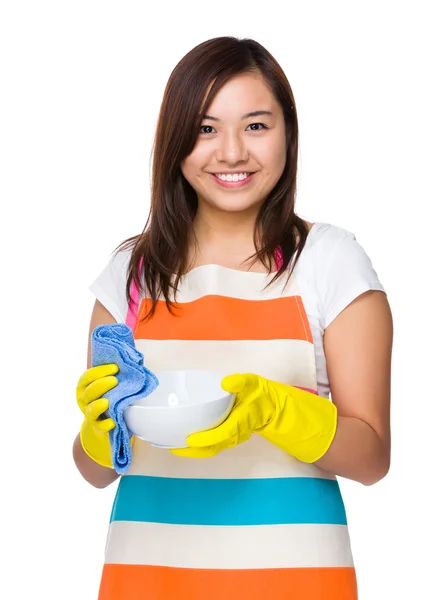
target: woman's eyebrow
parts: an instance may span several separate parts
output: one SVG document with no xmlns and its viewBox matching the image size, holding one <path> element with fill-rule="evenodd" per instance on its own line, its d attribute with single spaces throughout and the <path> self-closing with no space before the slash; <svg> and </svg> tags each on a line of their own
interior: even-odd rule
<svg viewBox="0 0 444 600">
<path fill-rule="evenodd" d="M 272 112 L 268 110 L 260 110 L 256 111 L 250 112 L 241 117 L 241 121 L 252 117 L 263 116 L 273 116 Z"/>
<path fill-rule="evenodd" d="M 246 114 L 241 117 L 241 120 L 245 120 L 252 117 L 263 116 L 273 116 L 272 112 L 268 110 L 256 110 L 258 111 L 253 111 Z M 217 118 L 213 116 L 207 114 L 203 116 L 203 119 L 208 120 L 210 120 L 216 122 L 220 122 L 220 119 Z"/>
</svg>

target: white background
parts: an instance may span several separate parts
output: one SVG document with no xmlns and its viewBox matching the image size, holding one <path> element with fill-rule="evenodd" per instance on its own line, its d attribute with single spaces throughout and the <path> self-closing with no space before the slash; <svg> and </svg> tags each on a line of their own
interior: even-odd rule
<svg viewBox="0 0 444 600">
<path fill-rule="evenodd" d="M 91 487 L 78 475 L 71 458 L 71 447 L 82 418 L 75 401 L 75 385 L 86 364 L 87 335 L 93 300 L 88 288 L 120 241 L 141 231 L 149 206 L 150 155 L 154 128 L 164 87 L 174 65 L 197 43 L 219 35 L 250 36 L 266 46 L 282 65 L 293 87 L 300 126 L 301 147 L 297 211 L 310 221 L 328 221 L 353 231 L 369 255 L 388 293 L 396 325 L 393 364 L 393 453 L 391 473 L 372 488 L 342 480 L 362 600 L 442 598 L 443 522 L 443 409 L 442 244 L 444 103 L 442 22 L 438 12 L 440 2 L 350 1 L 185 2 L 45 1 L 2 1 L 0 12 L 0 114 L 2 337 L 3 458 L 1 504 L 3 563 L 0 596 L 9 600 L 30 598 L 92 600 L 97 597 L 108 522 L 115 486 L 100 491 Z"/>
</svg>

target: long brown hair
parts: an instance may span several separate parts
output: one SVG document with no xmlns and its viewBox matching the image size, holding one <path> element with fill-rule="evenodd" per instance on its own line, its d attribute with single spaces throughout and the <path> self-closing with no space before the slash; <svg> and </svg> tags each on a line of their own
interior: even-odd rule
<svg viewBox="0 0 444 600">
<path fill-rule="evenodd" d="M 153 153 L 151 203 L 150 212 L 142 233 L 126 240 L 115 251 L 132 248 L 128 267 L 126 293 L 129 301 L 131 280 L 152 299 L 152 307 L 148 317 L 153 314 L 160 295 L 164 297 L 170 311 L 181 278 L 187 271 L 189 242 L 193 235 L 193 220 L 197 210 L 197 195 L 181 172 L 181 162 L 192 152 L 198 137 L 203 117 L 215 96 L 225 83 L 236 75 L 249 72 L 260 73 L 283 109 L 287 143 L 286 164 L 281 177 L 261 207 L 255 225 L 255 258 L 266 266 L 273 265 L 273 254 L 279 247 L 282 259 L 273 281 L 282 275 L 290 265 L 291 272 L 305 244 L 308 233 L 307 224 L 294 212 L 298 151 L 298 127 L 296 107 L 291 87 L 281 67 L 270 53 L 255 40 L 230 37 L 218 37 L 201 43 L 184 56 L 174 69 L 166 85 L 156 129 Z"/>
</svg>

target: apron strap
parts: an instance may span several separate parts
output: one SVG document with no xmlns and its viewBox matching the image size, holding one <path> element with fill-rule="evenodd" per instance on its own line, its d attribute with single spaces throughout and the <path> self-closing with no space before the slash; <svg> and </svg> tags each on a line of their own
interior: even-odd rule
<svg viewBox="0 0 444 600">
<path fill-rule="evenodd" d="M 134 333 L 137 320 L 139 301 L 140 292 L 133 278 L 130 287 L 130 299 L 127 312 L 125 323 Z M 139 263 L 139 277 L 141 273 L 143 260 L 142 258 Z"/>
</svg>

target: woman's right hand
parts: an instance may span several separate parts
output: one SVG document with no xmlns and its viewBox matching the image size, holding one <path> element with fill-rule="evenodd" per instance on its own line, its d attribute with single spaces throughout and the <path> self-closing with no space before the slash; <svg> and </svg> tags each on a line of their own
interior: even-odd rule
<svg viewBox="0 0 444 600">
<path fill-rule="evenodd" d="M 113 468 L 110 443 L 108 432 L 115 427 L 115 422 L 110 418 L 104 418 L 104 413 L 109 407 L 109 401 L 103 396 L 117 385 L 118 381 L 115 376 L 119 370 L 117 364 L 108 364 L 90 368 L 81 375 L 76 388 L 76 396 L 78 405 L 84 416 L 80 432 L 80 441 L 85 452 L 92 460 L 105 467 Z"/>
</svg>

